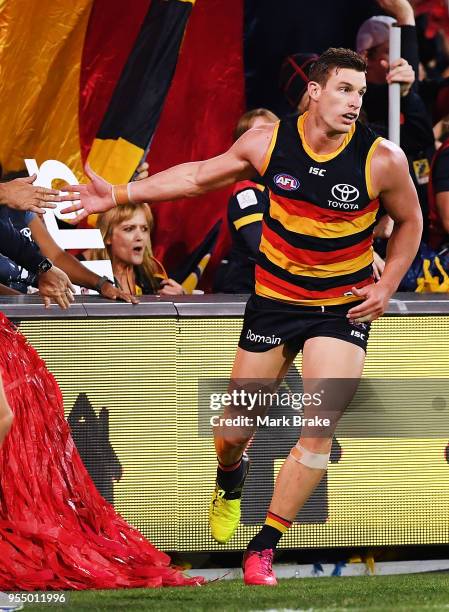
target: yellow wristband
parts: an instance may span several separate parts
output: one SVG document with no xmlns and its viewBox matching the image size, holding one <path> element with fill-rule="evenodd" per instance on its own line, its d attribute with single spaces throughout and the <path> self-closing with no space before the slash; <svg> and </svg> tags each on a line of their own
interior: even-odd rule
<svg viewBox="0 0 449 612">
<path fill-rule="evenodd" d="M 129 204 L 131 202 L 128 195 L 128 184 L 121 184 L 119 185 L 113 185 L 112 190 L 112 198 L 116 205 L 116 206 L 125 204 Z"/>
</svg>

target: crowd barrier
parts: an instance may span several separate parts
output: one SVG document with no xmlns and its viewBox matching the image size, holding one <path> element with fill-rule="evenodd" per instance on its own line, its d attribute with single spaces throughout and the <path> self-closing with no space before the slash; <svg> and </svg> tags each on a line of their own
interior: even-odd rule
<svg viewBox="0 0 449 612">
<path fill-rule="evenodd" d="M 148 295 L 137 306 L 108 302 L 96 297 L 80 296 L 67 312 L 53 306 L 47 311 L 33 295 L 15 298 L 0 297 L 0 309 L 16 323 L 47 364 L 62 389 L 66 414 L 77 446 L 99 490 L 129 522 L 161 549 L 184 551 L 242 549 L 264 521 L 276 474 L 295 439 L 296 431 L 282 436 L 279 429 L 261 428 L 251 447 L 253 462 L 245 493 L 241 526 L 231 542 L 223 547 L 210 538 L 207 522 L 207 510 L 214 479 L 216 462 L 211 435 L 198 430 L 198 380 L 226 378 L 229 374 L 241 326 L 246 296 L 185 296 L 171 300 Z M 449 371 L 449 300 L 441 295 L 397 294 L 384 317 L 373 324 L 364 375 L 374 391 L 366 415 L 376 412 L 393 424 L 389 430 L 336 431 L 328 474 L 282 541 L 282 547 L 325 547 L 449 543 L 449 468 L 447 448 L 449 437 L 446 379 Z M 377 391 L 376 381 L 392 383 L 394 401 L 385 402 Z M 432 426 L 410 430 L 400 419 L 425 422 L 432 420 Z M 295 365 L 300 372 L 300 356 Z"/>
</svg>

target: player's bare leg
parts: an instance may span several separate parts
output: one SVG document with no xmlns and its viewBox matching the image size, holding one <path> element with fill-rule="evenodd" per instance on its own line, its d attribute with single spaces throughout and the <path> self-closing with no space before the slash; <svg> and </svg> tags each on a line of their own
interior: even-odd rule
<svg viewBox="0 0 449 612">
<path fill-rule="evenodd" d="M 6 398 L 2 380 L 0 375 L 0 448 L 4 440 L 11 427 L 13 420 L 13 414 Z"/>
<path fill-rule="evenodd" d="M 307 386 L 319 387 L 319 380 L 345 379 L 349 382 L 361 378 L 365 357 L 365 351 L 358 346 L 335 338 L 317 337 L 307 341 L 304 347 L 302 375 L 304 383 L 304 392 L 307 392 Z M 292 522 L 299 511 L 313 492 L 324 474 L 326 470 L 322 469 L 311 468 L 289 457 L 284 463 L 278 475 L 270 508 L 271 512 L 284 516 Z M 332 440 L 332 431 L 328 437 L 325 430 L 315 437 L 310 429 L 306 428 L 299 440 L 299 444 L 305 449 L 312 453 L 327 455 L 330 451 Z M 317 410 L 313 408 L 305 411 L 305 418 L 317 414 Z M 347 384 L 343 382 L 345 389 L 341 391 L 347 394 Z"/>
<path fill-rule="evenodd" d="M 306 341 L 303 352 L 303 371 L 304 393 L 313 393 L 324 387 L 331 387 L 333 391 L 332 405 L 326 405 L 325 397 L 319 409 L 312 407 L 305 409 L 304 417 L 329 416 L 332 424 L 329 428 L 304 427 L 297 445 L 293 449 L 281 468 L 277 477 L 275 487 L 266 522 L 262 529 L 249 544 L 244 563 L 246 584 L 276 585 L 276 579 L 271 569 L 271 563 L 276 546 L 282 536 L 292 524 L 298 512 L 313 493 L 326 471 L 332 442 L 332 436 L 339 417 L 351 400 L 362 372 L 365 358 L 365 351 L 358 346 L 338 339 L 325 337 L 316 337 Z M 341 386 L 338 381 L 333 379 L 341 379 Z"/>
<path fill-rule="evenodd" d="M 294 358 L 288 351 L 285 346 L 281 345 L 265 352 L 250 352 L 238 347 L 231 375 L 231 388 L 244 386 L 246 381 L 251 386 L 251 381 L 258 382 L 266 388 L 275 389 L 283 379 Z M 242 440 L 236 440 L 230 431 L 228 437 L 222 437 L 217 433 L 214 438 L 218 460 L 224 465 L 233 464 L 240 459 L 252 434 L 244 435 Z M 232 406 L 230 410 L 225 410 L 224 415 L 233 414 Z"/>
<path fill-rule="evenodd" d="M 249 468 L 249 459 L 244 452 L 255 430 L 255 424 L 250 426 L 217 428 L 214 432 L 214 440 L 218 460 L 217 481 L 209 512 L 209 521 L 213 538 L 222 544 L 229 541 L 240 523 L 240 504 L 243 485 Z M 275 391 L 285 375 L 294 357 L 282 344 L 265 352 L 251 352 L 238 348 L 231 376 L 230 388 L 236 388 L 251 392 L 262 388 L 271 392 Z M 242 412 L 242 408 L 238 406 L 229 406 L 223 413 L 223 418 L 234 417 Z"/>
</svg>

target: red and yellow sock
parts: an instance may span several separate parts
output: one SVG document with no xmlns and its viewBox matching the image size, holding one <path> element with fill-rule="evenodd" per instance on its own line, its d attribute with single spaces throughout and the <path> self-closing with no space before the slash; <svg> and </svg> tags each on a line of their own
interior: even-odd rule
<svg viewBox="0 0 449 612">
<path fill-rule="evenodd" d="M 248 550 L 261 551 L 268 549 L 275 550 L 278 543 L 283 535 L 293 523 L 293 522 L 269 511 L 267 515 L 265 523 L 260 532 L 252 539 L 248 545 Z"/>
<path fill-rule="evenodd" d="M 292 521 L 287 520 L 272 512 L 268 511 L 267 516 L 264 524 L 270 526 L 277 530 L 283 534 L 289 529 L 292 524 Z"/>
</svg>

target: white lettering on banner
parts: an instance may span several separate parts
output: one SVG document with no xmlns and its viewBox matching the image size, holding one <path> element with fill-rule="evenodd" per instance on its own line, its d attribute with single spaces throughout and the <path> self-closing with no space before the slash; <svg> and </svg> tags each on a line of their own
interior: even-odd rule
<svg viewBox="0 0 449 612">
<path fill-rule="evenodd" d="M 60 210 L 66 207 L 72 202 L 64 201 L 57 204 L 56 209 L 46 209 L 43 219 L 48 231 L 59 247 L 65 250 L 71 249 L 82 250 L 92 248 L 104 248 L 104 243 L 99 229 L 80 229 L 76 228 L 63 230 L 59 228 L 55 217 L 66 222 L 76 217 L 76 213 L 62 214 Z M 53 180 L 58 179 L 63 180 L 70 184 L 78 184 L 76 177 L 69 167 L 63 163 L 56 160 L 46 160 L 39 168 L 35 159 L 25 159 L 25 164 L 30 176 L 35 173 L 37 177 L 33 185 L 50 188 Z M 81 263 L 102 277 L 104 275 L 113 280 L 112 266 L 110 260 L 98 260 Z M 76 293 L 81 293 L 78 287 Z"/>
<path fill-rule="evenodd" d="M 75 229 L 63 230 L 59 229 L 55 217 L 61 220 L 69 222 L 76 216 L 77 213 L 61 214 L 60 210 L 68 206 L 71 202 L 64 201 L 57 204 L 56 209 L 47 209 L 43 218 L 49 232 L 60 247 L 66 250 L 71 249 L 104 248 L 104 243 L 100 231 L 96 229 Z M 54 160 L 47 160 L 39 168 L 35 159 L 25 159 L 25 163 L 30 176 L 36 172 L 37 178 L 33 185 L 51 188 L 53 180 L 58 179 L 64 180 L 71 184 L 79 184 L 72 171 L 64 163 Z"/>
</svg>

